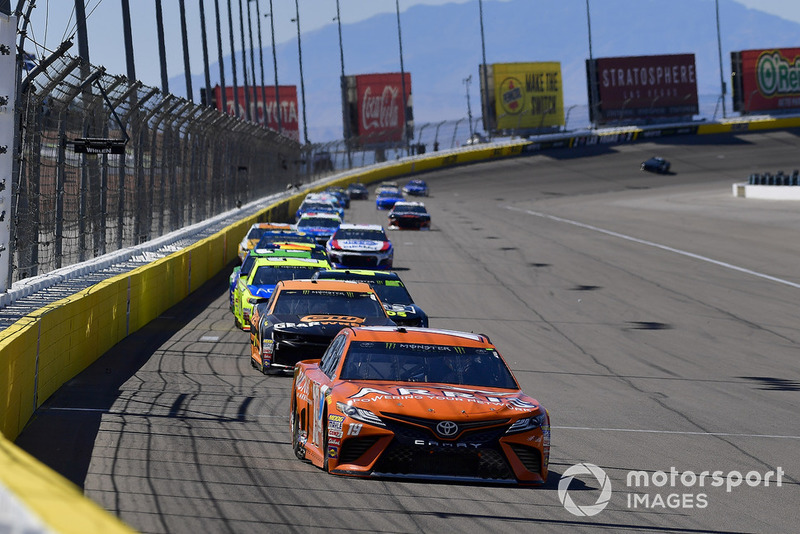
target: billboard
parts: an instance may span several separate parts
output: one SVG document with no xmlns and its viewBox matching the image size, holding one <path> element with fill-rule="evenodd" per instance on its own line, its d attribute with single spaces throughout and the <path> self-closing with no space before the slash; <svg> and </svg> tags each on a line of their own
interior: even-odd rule
<svg viewBox="0 0 800 534">
<path fill-rule="evenodd" d="M 563 89 L 562 84 L 561 67 L 559 62 L 519 62 L 494 64 L 490 65 L 487 74 L 481 66 L 480 71 L 482 102 L 484 121 L 484 129 L 488 131 L 509 130 L 531 130 L 550 129 L 564 125 Z"/>
<path fill-rule="evenodd" d="M 248 92 L 251 120 L 278 132 L 278 112 L 280 108 L 282 134 L 299 142 L 298 102 L 296 86 L 278 86 L 278 99 L 276 100 L 275 85 L 270 86 L 264 86 L 264 93 L 261 86 L 253 87 L 248 87 Z M 234 116 L 235 103 L 233 86 L 225 86 L 227 113 Z M 212 96 L 211 105 L 222 112 L 222 88 L 217 84 L 212 90 Z M 248 101 L 245 97 L 244 87 L 237 87 L 240 119 L 246 117 L 245 108 Z"/>
<path fill-rule="evenodd" d="M 586 61 L 591 122 L 600 123 L 657 118 L 667 118 L 690 117 L 699 113 L 695 59 L 694 54 L 672 54 L 668 55 L 635 56 L 600 58 Z"/>
<path fill-rule="evenodd" d="M 734 110 L 743 113 L 797 109 L 800 108 L 800 48 L 783 48 L 779 49 L 748 50 L 731 53 Z"/>
<path fill-rule="evenodd" d="M 413 125 L 413 110 L 411 94 L 411 79 L 409 73 L 381 73 L 345 76 L 342 84 L 343 94 L 343 108 L 344 138 L 356 140 L 360 146 L 379 145 L 404 142 L 404 132 L 410 138 Z"/>
</svg>

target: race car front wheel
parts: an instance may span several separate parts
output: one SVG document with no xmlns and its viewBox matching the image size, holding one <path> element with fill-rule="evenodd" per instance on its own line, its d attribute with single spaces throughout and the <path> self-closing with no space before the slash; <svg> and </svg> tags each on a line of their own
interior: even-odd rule
<svg viewBox="0 0 800 534">
<path fill-rule="evenodd" d="M 301 425 L 300 416 L 297 410 L 297 402 L 295 398 L 293 405 L 291 420 L 292 445 L 295 456 L 299 459 L 305 460 L 305 449 L 301 442 Z"/>
</svg>

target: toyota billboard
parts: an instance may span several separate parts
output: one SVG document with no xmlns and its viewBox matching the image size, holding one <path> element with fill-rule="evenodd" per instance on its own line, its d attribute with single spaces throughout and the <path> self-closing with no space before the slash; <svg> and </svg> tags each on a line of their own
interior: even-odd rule
<svg viewBox="0 0 800 534">
<path fill-rule="evenodd" d="M 244 87 L 237 87 L 239 112 L 239 118 L 246 119 L 245 106 L 249 102 L 251 120 L 265 126 L 270 129 L 278 131 L 278 112 L 280 108 L 280 124 L 283 135 L 299 142 L 298 98 L 296 86 L 278 86 L 278 98 L 276 99 L 275 85 L 262 87 L 248 87 L 247 98 L 246 100 Z M 227 113 L 235 116 L 236 103 L 233 86 L 226 86 L 225 91 Z M 222 112 L 222 88 L 218 85 L 212 89 L 212 96 L 211 105 Z"/>
<path fill-rule="evenodd" d="M 733 98 L 734 110 L 745 114 L 753 112 L 800 110 L 800 48 L 772 49 L 748 50 L 731 53 L 733 84 Z"/>
<path fill-rule="evenodd" d="M 483 66 L 479 66 L 484 124 L 484 129 L 491 132 L 506 131 L 520 132 L 553 129 L 564 125 L 563 89 L 562 85 L 561 66 L 559 62 L 519 62 L 515 63 L 502 63 L 489 65 L 488 71 L 484 72 Z"/>
<path fill-rule="evenodd" d="M 380 73 L 345 76 L 342 84 L 343 94 L 343 109 L 344 137 L 351 140 L 354 146 L 381 146 L 405 142 L 404 135 L 411 138 L 413 126 L 413 110 L 411 94 L 411 79 L 409 73 Z"/>
<path fill-rule="evenodd" d="M 615 57 L 591 59 L 586 61 L 591 122 L 601 124 L 611 122 L 638 121 L 656 118 L 690 118 L 699 112 L 695 58 L 694 54 L 672 54 L 664 55 Z"/>
</svg>

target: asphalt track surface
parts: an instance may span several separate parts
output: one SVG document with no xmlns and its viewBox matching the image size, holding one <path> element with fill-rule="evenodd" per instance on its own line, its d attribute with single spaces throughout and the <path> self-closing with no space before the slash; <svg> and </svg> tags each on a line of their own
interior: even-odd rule
<svg viewBox="0 0 800 534">
<path fill-rule="evenodd" d="M 227 301 L 226 272 L 123 343 L 61 389 L 40 409 L 17 443 L 84 488 L 85 494 L 141 532 L 428 532 L 797 532 L 800 521 L 800 307 L 800 204 L 789 202 L 734 198 L 730 186 L 752 173 L 800 168 L 798 131 L 779 131 L 736 136 L 675 138 L 659 142 L 552 151 L 533 156 L 449 169 L 426 176 L 433 194 L 425 200 L 434 221 L 431 232 L 392 232 L 396 268 L 435 327 L 487 333 L 512 367 L 524 390 L 549 407 L 553 439 L 549 483 L 537 488 L 359 479 L 331 476 L 293 457 L 288 424 L 290 377 L 260 376 L 248 363 L 248 336 L 234 328 Z M 563 473 L 580 462 L 598 465 L 613 488 L 605 509 L 593 516 L 576 517 L 561 504 L 558 488 Z M 601 480 L 584 472 L 571 481 L 565 494 L 577 508 L 602 502 Z M 347 218 L 353 222 L 386 222 L 372 201 L 354 202 Z M 656 153 L 672 160 L 672 175 L 641 173 L 638 163 Z M 646 472 L 650 486 L 627 484 L 630 471 Z M 713 486 L 712 472 L 721 471 L 722 487 Z"/>
</svg>

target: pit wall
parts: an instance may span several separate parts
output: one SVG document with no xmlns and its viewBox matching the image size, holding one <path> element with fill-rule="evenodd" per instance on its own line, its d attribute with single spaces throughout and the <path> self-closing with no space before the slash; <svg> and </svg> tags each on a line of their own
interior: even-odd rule
<svg viewBox="0 0 800 534">
<path fill-rule="evenodd" d="M 346 186 L 354 182 L 368 183 L 464 164 L 520 155 L 550 148 L 573 148 L 597 144 L 618 144 L 674 135 L 715 134 L 799 127 L 799 118 L 738 120 L 721 123 L 650 128 L 626 128 L 583 135 L 564 134 L 533 142 L 526 140 L 508 143 L 492 143 L 400 160 L 353 172 L 290 196 L 222 230 L 216 234 L 157 261 L 99 283 L 85 290 L 35 311 L 0 333 L 0 502 L 4 496 L 17 501 L 54 532 L 130 532 L 129 528 L 107 512 L 83 497 L 79 489 L 17 448 L 12 444 L 36 409 L 67 381 L 77 375 L 118 342 L 139 329 L 179 302 L 227 266 L 237 255 L 238 244 L 251 225 L 257 222 L 290 220 L 306 194 L 333 185 Z M 0 530 L 7 526 L 0 514 Z"/>
</svg>

